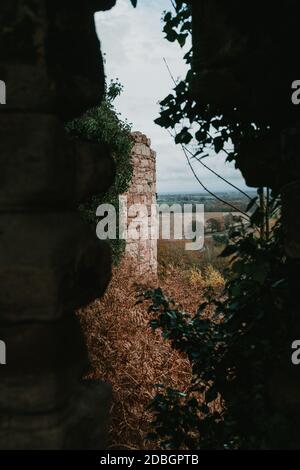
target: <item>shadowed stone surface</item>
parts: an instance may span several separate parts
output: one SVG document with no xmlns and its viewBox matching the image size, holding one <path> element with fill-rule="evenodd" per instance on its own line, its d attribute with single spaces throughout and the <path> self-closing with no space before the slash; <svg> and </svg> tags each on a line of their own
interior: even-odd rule
<svg viewBox="0 0 300 470">
<path fill-rule="evenodd" d="M 277 411 L 286 415 L 289 423 L 290 448 L 299 448 L 300 442 L 299 424 L 300 420 L 300 380 L 299 369 L 291 364 L 291 343 L 300 337 L 299 306 L 300 231 L 299 216 L 300 174 L 300 106 L 295 106 L 292 102 L 292 83 L 300 77 L 300 63 L 297 57 L 299 6 L 297 0 L 269 3 L 256 0 L 247 3 L 236 0 L 221 3 L 217 0 L 192 0 L 193 20 L 193 69 L 194 75 L 193 92 L 196 103 L 204 107 L 209 104 L 218 105 L 218 115 L 226 114 L 230 117 L 234 107 L 238 108 L 239 120 L 270 127 L 269 136 L 244 141 L 238 150 L 237 166 L 241 171 L 248 185 L 255 187 L 268 186 L 282 195 L 282 201 L 284 246 L 288 260 L 289 310 L 286 314 L 286 328 L 288 332 L 289 341 L 283 345 L 284 353 L 281 364 L 274 364 L 277 373 L 272 372 L 272 363 L 266 372 L 265 383 L 270 392 L 270 406 L 276 416 Z"/>
<path fill-rule="evenodd" d="M 113 182 L 115 168 L 109 149 L 104 146 L 70 141 L 64 130 L 65 120 L 77 116 L 101 101 L 104 88 L 104 74 L 99 42 L 95 32 L 94 11 L 111 8 L 116 2 L 112 0 L 87 1 L 55 0 L 3 0 L 0 5 L 0 80 L 5 80 L 7 92 L 6 104 L 0 107 L 0 337 L 6 343 L 7 363 L 0 366 L 0 449 L 102 449 L 106 445 L 108 414 L 111 391 L 107 384 L 79 382 L 89 363 L 81 329 L 73 310 L 102 295 L 110 279 L 111 269 L 110 251 L 108 245 L 98 240 L 94 231 L 82 221 L 77 208 L 79 203 L 94 194 L 106 191 Z"/>
</svg>

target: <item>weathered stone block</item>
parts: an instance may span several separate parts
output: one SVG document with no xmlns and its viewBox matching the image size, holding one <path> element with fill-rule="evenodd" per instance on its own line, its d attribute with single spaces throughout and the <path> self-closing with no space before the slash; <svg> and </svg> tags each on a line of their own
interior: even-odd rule
<svg viewBox="0 0 300 470">
<path fill-rule="evenodd" d="M 107 449 L 109 441 L 109 411 L 111 407 L 112 397 L 112 391 L 110 386 L 106 383 L 102 381 L 83 381 L 78 390 L 78 398 L 74 400 L 75 413 L 70 417 L 69 429 L 64 442 L 64 449 L 102 450 Z"/>
<path fill-rule="evenodd" d="M 79 322 L 74 314 L 54 322 L 29 323 L 21 324 L 0 324 L 0 338 L 5 341 L 7 352 L 7 364 L 0 368 L 1 391 L 0 398 L 0 414 L 7 412 L 30 413 L 49 412 L 63 406 L 68 401 L 74 387 L 88 366 L 88 359 L 85 345 Z"/>
<path fill-rule="evenodd" d="M 0 208 L 3 210 L 34 207 L 60 207 L 60 205 L 68 206 L 75 201 L 75 160 L 66 141 L 65 134 L 61 121 L 53 116 L 49 115 L 23 114 L 6 114 L 0 114 Z"/>
<path fill-rule="evenodd" d="M 0 219 L 0 242 L 2 248 L 0 252 L 0 321 L 26 321 L 35 319 L 40 321 L 58 318 L 63 314 L 77 308 L 102 295 L 110 278 L 110 252 L 108 244 L 97 239 L 96 235 L 89 225 L 83 222 L 77 213 L 62 212 L 58 213 L 46 213 L 3 214 Z"/>
<path fill-rule="evenodd" d="M 82 142 L 68 140 L 61 121 L 53 116 L 49 115 L 23 114 L 0 114 L 0 206 L 1 210 L 46 207 L 58 208 L 71 206 L 75 207 L 91 195 L 106 191 L 113 181 L 115 172 L 115 164 L 106 145 L 94 145 Z"/>
<path fill-rule="evenodd" d="M 79 384 L 73 395 L 65 406 L 49 413 L 31 414 L 18 414 L 2 413 L 0 419 L 0 449 L 11 450 L 65 450 L 80 449 L 103 450 L 107 447 L 109 417 L 108 412 L 111 401 L 111 388 L 106 384 L 99 381 Z"/>
<path fill-rule="evenodd" d="M 104 91 L 104 73 L 99 41 L 96 34 L 93 15 L 94 11 L 93 6 L 98 10 L 110 8 L 115 2 L 107 0 L 88 2 L 81 0 L 76 2 L 53 0 L 49 3 L 44 0 L 18 0 L 14 2 L 2 2 L 0 6 L 0 15 L 5 27 L 0 30 L 0 54 L 1 58 L 0 69 L 1 79 L 7 82 L 7 102 L 6 109 L 17 111 L 22 110 L 56 113 L 67 119 L 77 116 L 82 112 L 100 102 Z"/>
<path fill-rule="evenodd" d="M 35 110 L 42 112 L 51 112 L 55 110 L 55 101 L 56 103 L 55 89 L 45 67 L 37 67 L 36 65 L 28 63 L 19 64 L 15 63 L 6 63 L 0 62 L 0 78 L 5 81 L 7 93 L 7 102 L 5 109 L 1 109 L 1 113 L 9 110 L 24 111 L 29 112 Z"/>
</svg>

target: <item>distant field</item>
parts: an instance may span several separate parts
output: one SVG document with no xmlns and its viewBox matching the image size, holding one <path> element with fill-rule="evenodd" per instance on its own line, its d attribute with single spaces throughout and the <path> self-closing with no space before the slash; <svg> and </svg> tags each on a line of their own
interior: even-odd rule
<svg viewBox="0 0 300 470">
<path fill-rule="evenodd" d="M 222 202 L 218 200 L 212 196 L 205 194 L 158 194 L 158 203 L 170 205 L 177 204 L 181 205 L 186 204 L 204 204 L 205 212 L 230 212 L 233 210 L 227 204 Z M 220 192 L 216 193 L 218 197 L 227 202 L 233 205 L 239 210 L 245 211 L 249 202 L 249 198 L 244 195 L 240 193 L 235 191 L 236 192 Z M 255 197 L 255 191 L 249 191 L 246 193 L 250 197 Z"/>
<path fill-rule="evenodd" d="M 234 217 L 239 217 L 241 214 L 238 212 L 204 212 L 204 222 L 205 232 L 212 232 L 208 228 L 208 221 L 217 221 L 219 226 L 215 231 L 224 231 L 225 227 L 225 222 L 226 218 L 230 213 Z M 168 220 L 170 220 L 170 229 L 171 239 L 174 239 L 174 222 L 175 214 L 171 211 L 170 218 L 166 212 L 159 215 L 159 238 L 162 239 L 162 226 L 168 224 Z M 182 232 L 184 235 L 184 223 L 182 218 Z M 181 220 L 179 215 L 177 212 L 176 216 L 178 219 L 176 220 Z M 190 219 L 195 221 L 195 215 Z"/>
</svg>

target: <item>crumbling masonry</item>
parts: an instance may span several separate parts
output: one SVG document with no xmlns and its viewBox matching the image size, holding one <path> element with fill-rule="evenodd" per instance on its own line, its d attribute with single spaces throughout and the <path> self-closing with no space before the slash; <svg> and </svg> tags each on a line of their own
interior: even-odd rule
<svg viewBox="0 0 300 470">
<path fill-rule="evenodd" d="M 136 267 L 137 273 L 141 276 L 141 280 L 150 279 L 155 279 L 157 275 L 157 249 L 156 226 L 157 222 L 155 214 L 153 211 L 156 204 L 156 154 L 151 148 L 151 142 L 149 138 L 140 132 L 133 132 L 132 136 L 135 142 L 132 151 L 131 158 L 133 170 L 132 180 L 129 190 L 123 195 L 127 197 L 128 225 L 129 228 L 126 249 L 127 256 L 131 257 Z M 147 228 L 149 238 L 141 237 L 142 227 Z M 135 238 L 130 232 L 130 224 L 133 228 L 133 232 L 139 234 L 140 238 Z M 147 211 L 139 210 L 139 205 L 143 205 Z"/>
</svg>

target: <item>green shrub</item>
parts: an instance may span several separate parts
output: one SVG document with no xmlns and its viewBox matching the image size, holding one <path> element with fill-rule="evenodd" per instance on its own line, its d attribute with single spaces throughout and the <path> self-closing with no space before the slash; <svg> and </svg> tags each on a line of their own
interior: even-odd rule
<svg viewBox="0 0 300 470">
<path fill-rule="evenodd" d="M 215 449 L 229 449 L 285 448 L 290 445 L 289 425 L 284 410 L 276 411 L 270 404 L 270 387 L 274 370 L 285 366 L 284 346 L 288 341 L 290 315 L 286 259 L 283 248 L 281 226 L 279 221 L 273 228 L 268 238 L 262 238 L 259 231 L 249 230 L 233 236 L 220 256 L 231 257 L 231 276 L 225 287 L 224 295 L 217 299 L 212 293 L 193 315 L 184 312 L 165 296 L 161 289 L 146 292 L 145 296 L 152 301 L 149 310 L 152 314 L 151 328 L 160 330 L 164 338 L 171 341 L 172 347 L 187 355 L 192 367 L 193 379 L 190 388 L 183 391 L 161 388 L 150 406 L 154 414 L 153 426 L 154 431 L 149 437 L 158 440 L 162 448 Z M 214 313 L 207 316 L 207 308 Z"/>
<path fill-rule="evenodd" d="M 116 174 L 114 182 L 110 189 L 105 193 L 95 195 L 87 202 L 78 206 L 84 219 L 88 222 L 96 225 L 99 220 L 96 216 L 96 209 L 100 204 L 107 203 L 114 205 L 118 214 L 118 196 L 126 191 L 130 184 L 132 176 L 132 167 L 130 157 L 133 141 L 131 135 L 131 125 L 126 120 L 122 120 L 119 113 L 115 110 L 114 103 L 115 98 L 122 92 L 123 88 L 119 81 L 111 81 L 106 90 L 105 96 L 100 106 L 90 109 L 82 116 L 68 123 L 66 129 L 69 134 L 72 138 L 86 141 L 94 143 L 99 143 L 108 145 L 115 161 L 116 169 Z M 114 264 L 118 263 L 125 248 L 125 241 L 117 239 L 109 241 L 112 251 L 112 255 Z"/>
</svg>

